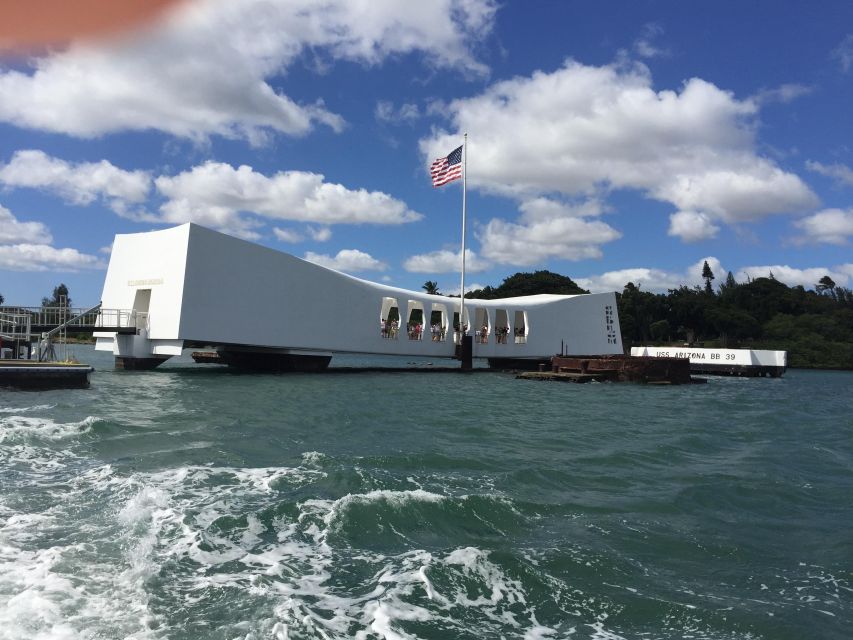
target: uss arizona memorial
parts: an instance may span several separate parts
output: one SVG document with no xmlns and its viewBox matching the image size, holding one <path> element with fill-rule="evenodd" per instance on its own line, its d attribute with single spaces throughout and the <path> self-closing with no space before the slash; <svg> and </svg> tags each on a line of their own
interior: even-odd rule
<svg viewBox="0 0 853 640">
<path fill-rule="evenodd" d="M 103 308 L 132 309 L 137 329 L 135 336 L 95 332 L 97 350 L 112 351 L 120 368 L 151 368 L 189 348 L 214 347 L 224 363 L 240 366 L 283 369 L 312 370 L 324 368 L 335 353 L 382 354 L 452 358 L 458 355 L 457 345 L 465 342 L 458 323 L 460 298 L 426 294 L 366 281 L 289 255 L 190 223 L 159 231 L 116 236 L 102 294 Z M 623 354 L 614 293 L 574 295 L 540 295 L 493 300 L 465 299 L 463 329 L 473 338 L 472 357 L 487 358 L 493 366 L 516 361 L 540 361 L 560 352 L 586 355 Z"/>
</svg>

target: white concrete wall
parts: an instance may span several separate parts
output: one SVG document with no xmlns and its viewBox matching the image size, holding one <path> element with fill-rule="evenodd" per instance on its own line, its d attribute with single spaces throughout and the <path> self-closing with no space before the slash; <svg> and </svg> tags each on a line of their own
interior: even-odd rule
<svg viewBox="0 0 853 640">
<path fill-rule="evenodd" d="M 150 289 L 151 293 L 148 313 L 148 324 L 142 329 L 147 330 L 147 338 L 155 341 L 148 353 L 180 354 L 180 346 L 177 342 L 182 310 L 185 268 L 187 261 L 187 245 L 191 228 L 188 224 L 159 231 L 147 233 L 116 235 L 106 276 L 101 300 L 103 309 L 132 310 L 137 289 Z M 95 333 L 98 350 L 114 350 L 114 333 Z M 133 350 L 138 353 L 141 348 L 137 343 Z"/>
<path fill-rule="evenodd" d="M 156 341 L 190 340 L 212 344 L 248 345 L 309 351 L 371 353 L 448 357 L 454 354 L 452 319 L 460 299 L 429 295 L 369 282 L 309 263 L 292 256 L 191 224 L 161 231 L 117 236 L 104 286 L 104 307 L 131 308 L 136 288 L 151 288 L 149 337 Z M 474 344 L 474 357 L 543 357 L 558 353 L 563 340 L 566 353 L 588 355 L 622 352 L 614 293 L 574 296 L 536 296 L 499 300 L 465 300 L 466 314 L 471 320 L 469 334 L 474 334 L 475 308 L 488 309 L 490 332 L 488 344 Z M 527 344 L 515 344 L 512 326 L 506 345 L 495 342 L 495 310 L 506 309 L 511 324 L 517 309 L 527 311 Z M 398 340 L 384 339 L 380 334 L 380 315 L 383 296 L 397 298 L 401 319 Z M 405 328 L 410 299 L 423 303 L 425 322 L 423 341 L 409 341 Z M 428 327 L 432 303 L 443 303 L 447 309 L 448 330 L 446 342 L 432 342 Z"/>
</svg>

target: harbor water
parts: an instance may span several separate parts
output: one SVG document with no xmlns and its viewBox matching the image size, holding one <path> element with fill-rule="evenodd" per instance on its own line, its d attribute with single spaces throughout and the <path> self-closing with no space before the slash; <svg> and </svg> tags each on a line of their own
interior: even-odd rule
<svg viewBox="0 0 853 640">
<path fill-rule="evenodd" d="M 0 391 L 0 640 L 153 639 L 484 639 L 848 639 L 853 637 L 853 373 L 789 370 L 782 379 L 709 378 L 708 384 L 675 387 L 529 382 L 501 373 L 361 373 L 265 375 L 237 374 L 182 358 L 151 372 L 114 371 L 111 356 L 77 346 L 76 357 L 95 366 L 91 389 L 32 392 Z M 333 364 L 377 364 L 369 360 L 338 358 Z"/>
</svg>

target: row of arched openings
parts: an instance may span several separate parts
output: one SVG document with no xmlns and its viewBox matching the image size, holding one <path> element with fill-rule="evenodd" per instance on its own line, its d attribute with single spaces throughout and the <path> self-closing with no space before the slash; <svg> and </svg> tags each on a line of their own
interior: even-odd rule
<svg viewBox="0 0 853 640">
<path fill-rule="evenodd" d="M 464 321 L 460 330 L 459 311 L 452 311 L 452 318 L 445 303 L 433 303 L 426 305 L 420 300 L 406 300 L 405 315 L 401 315 L 398 299 L 391 297 L 383 297 L 380 312 L 380 335 L 382 339 L 444 342 L 449 339 L 459 343 L 463 334 L 473 335 L 475 342 L 482 344 L 493 342 L 497 344 L 526 344 L 529 329 L 527 312 L 523 310 L 490 309 L 477 306 L 466 301 L 464 312 Z M 470 324 L 472 312 L 474 323 Z"/>
</svg>

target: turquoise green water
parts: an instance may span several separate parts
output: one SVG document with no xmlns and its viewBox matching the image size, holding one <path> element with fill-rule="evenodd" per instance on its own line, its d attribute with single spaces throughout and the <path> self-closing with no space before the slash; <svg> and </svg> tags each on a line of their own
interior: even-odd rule
<svg viewBox="0 0 853 640">
<path fill-rule="evenodd" d="M 154 372 L 116 372 L 109 357 L 78 347 L 78 356 L 98 366 L 90 390 L 0 393 L 0 639 L 152 638 L 292 639 L 301 638 L 569 638 L 848 639 L 853 631 L 853 373 L 792 371 L 779 380 L 710 378 L 707 385 L 665 388 L 604 384 L 576 385 L 521 381 L 505 374 L 431 374 L 241 375 L 175 361 Z"/>
</svg>

